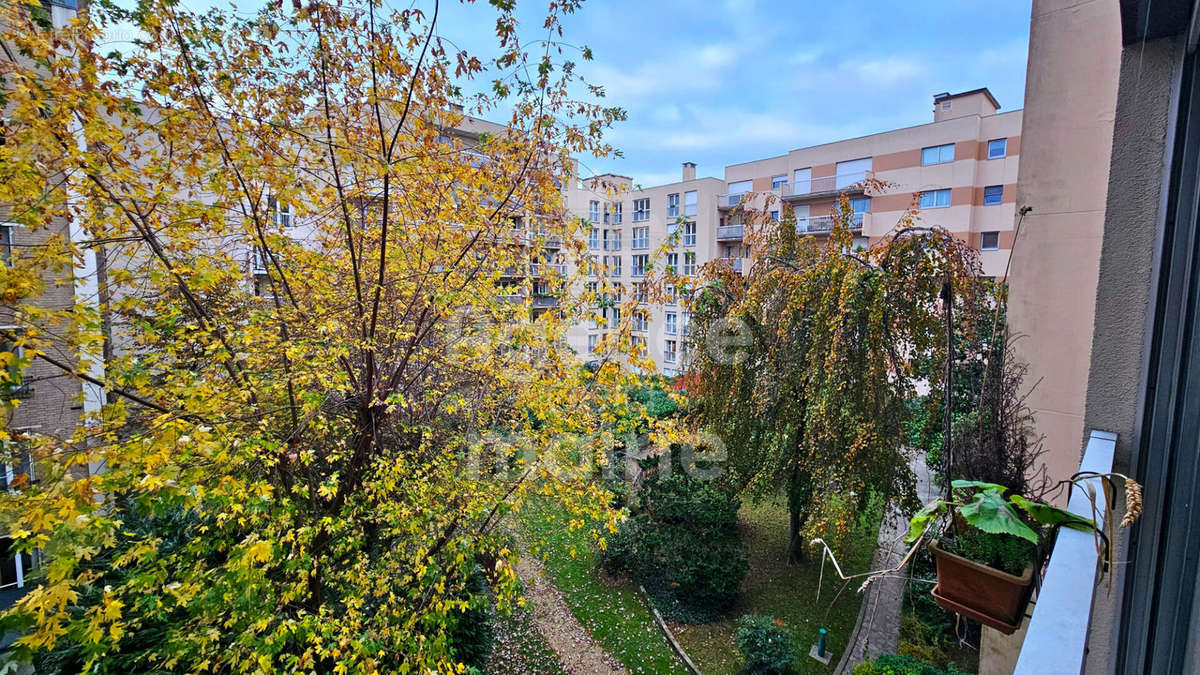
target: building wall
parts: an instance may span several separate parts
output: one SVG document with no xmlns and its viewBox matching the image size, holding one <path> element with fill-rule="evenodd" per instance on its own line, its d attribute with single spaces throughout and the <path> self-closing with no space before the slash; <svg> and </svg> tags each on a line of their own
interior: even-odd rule
<svg viewBox="0 0 1200 675">
<path fill-rule="evenodd" d="M 1031 207 L 1016 238 L 1011 261 L 1009 319 L 1010 335 L 1021 336 L 1016 345 L 1018 356 L 1030 365 L 1025 385 L 1032 388 L 1026 401 L 1036 415 L 1037 429 L 1043 435 L 1051 479 L 1067 478 L 1078 469 L 1083 443 L 1083 417 L 1102 234 L 1104 223 L 1121 42 L 1118 5 L 1110 0 L 1035 0 L 1032 13 L 1020 165 L 1015 204 Z"/>
</svg>

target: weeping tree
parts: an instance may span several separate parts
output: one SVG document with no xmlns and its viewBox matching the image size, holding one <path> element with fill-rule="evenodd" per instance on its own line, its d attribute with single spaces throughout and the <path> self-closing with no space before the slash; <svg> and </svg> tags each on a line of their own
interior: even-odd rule
<svg viewBox="0 0 1200 675">
<path fill-rule="evenodd" d="M 979 270 L 977 255 L 962 241 L 941 228 L 921 226 L 913 208 L 904 213 L 893 232 L 870 247 L 855 246 L 851 228 L 854 216 L 846 198 L 841 199 L 828 237 L 799 236 L 793 219 L 778 224 L 753 216 L 752 246 L 761 252 L 745 278 L 720 264 L 708 265 L 700 292 L 694 297 L 688 383 L 697 401 L 698 422 L 724 437 L 732 482 L 752 494 L 786 494 L 790 516 L 789 559 L 802 559 L 803 542 L 812 536 L 832 537 L 835 546 L 841 546 L 871 493 L 902 502 L 914 500 L 914 482 L 904 432 L 907 405 L 920 380 L 913 366 L 919 357 L 944 362 L 946 347 L 943 295 L 972 296 Z M 941 387 L 942 374 L 936 372 L 926 380 L 931 387 Z M 883 184 L 872 182 L 866 190 L 878 190 Z M 971 321 L 971 312 L 955 321 Z"/>
</svg>

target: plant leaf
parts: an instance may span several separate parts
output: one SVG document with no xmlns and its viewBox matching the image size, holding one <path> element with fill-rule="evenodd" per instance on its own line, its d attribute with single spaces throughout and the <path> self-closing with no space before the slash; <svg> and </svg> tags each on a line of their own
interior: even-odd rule
<svg viewBox="0 0 1200 675">
<path fill-rule="evenodd" d="M 1094 521 L 1066 510 L 1042 503 L 1030 500 L 1020 495 L 1012 495 L 1011 502 L 1026 512 L 1038 522 L 1048 526 L 1060 525 L 1087 532 L 1093 532 L 1097 527 Z"/>
<path fill-rule="evenodd" d="M 975 494 L 971 502 L 958 509 L 969 525 L 991 534 L 1009 534 L 1026 539 L 1034 543 L 1038 543 L 1038 534 L 1021 520 L 1009 502 L 996 492 L 989 490 Z"/>
<path fill-rule="evenodd" d="M 954 480 L 951 484 L 953 489 L 962 489 L 975 488 L 981 490 L 997 490 L 1002 493 L 1010 489 L 1005 486 L 993 483 L 979 481 L 959 480 Z"/>
<path fill-rule="evenodd" d="M 917 539 L 926 529 L 928 523 L 940 517 L 946 510 L 946 504 L 943 500 L 939 498 L 925 505 L 914 515 L 910 521 L 910 527 L 905 539 L 905 543 L 911 543 Z"/>
</svg>

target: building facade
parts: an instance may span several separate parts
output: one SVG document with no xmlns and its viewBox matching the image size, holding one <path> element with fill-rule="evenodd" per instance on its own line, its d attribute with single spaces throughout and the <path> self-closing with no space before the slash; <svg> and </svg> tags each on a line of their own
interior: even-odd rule
<svg viewBox="0 0 1200 675">
<path fill-rule="evenodd" d="M 921 223 L 945 228 L 980 251 L 983 276 L 1005 278 L 1016 220 L 1016 187 L 1021 145 L 1022 110 L 999 113 L 999 104 L 986 88 L 954 94 L 944 93 L 934 96 L 933 122 L 790 151 L 783 155 L 726 166 L 723 179 L 697 177 L 695 164 L 684 163 L 680 182 L 646 188 L 636 186 L 631 178 L 608 174 L 584 180 L 579 194 L 568 201 L 575 215 L 592 223 L 589 247 L 597 277 L 606 276 L 625 291 L 634 293 L 647 265 L 666 265 L 682 276 L 695 276 L 702 265 L 720 259 L 743 274 L 750 269 L 755 253 L 748 244 L 742 212 L 751 207 L 779 220 L 793 215 L 799 232 L 820 237 L 830 232 L 838 199 L 844 193 L 850 199 L 858 243 L 868 246 L 889 234 L 910 206 L 919 205 Z M 646 303 L 633 323 L 634 333 L 663 374 L 674 375 L 681 371 L 688 319 L 686 310 L 677 303 Z M 571 329 L 570 342 L 577 352 L 590 358 L 603 336 L 620 318 L 621 308 L 596 307 L 596 319 Z"/>
</svg>

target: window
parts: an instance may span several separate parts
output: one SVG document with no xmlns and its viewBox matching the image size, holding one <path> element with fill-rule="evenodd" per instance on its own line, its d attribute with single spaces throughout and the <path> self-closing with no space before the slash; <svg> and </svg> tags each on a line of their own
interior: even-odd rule
<svg viewBox="0 0 1200 675">
<path fill-rule="evenodd" d="M 1007 139 L 1004 138 L 989 140 L 988 143 L 988 152 L 987 159 L 993 159 L 1002 158 L 1006 156 L 1006 149 Z"/>
<path fill-rule="evenodd" d="M 0 223 L 0 257 L 5 265 L 11 265 L 14 246 L 14 236 L 16 224 L 4 222 L 6 223 Z"/>
<path fill-rule="evenodd" d="M 674 285 L 669 285 L 665 287 L 666 304 L 672 305 L 676 304 L 676 290 Z"/>
<path fill-rule="evenodd" d="M 649 322 L 647 313 L 643 311 L 639 311 L 634 313 L 632 325 L 632 330 L 640 332 L 647 332 Z"/>
<path fill-rule="evenodd" d="M 842 189 L 861 182 L 866 179 L 869 173 L 872 169 L 872 158 L 868 157 L 864 158 L 840 162 L 836 163 L 835 189 Z"/>
<path fill-rule="evenodd" d="M 677 253 L 668 253 L 666 257 L 666 269 L 674 274 L 678 272 L 678 259 L 679 257 Z"/>
<path fill-rule="evenodd" d="M 632 269 L 631 274 L 635 277 L 644 277 L 648 263 L 649 256 L 644 254 L 641 255 L 634 255 L 632 258 Z"/>
<path fill-rule="evenodd" d="M 623 215 L 623 202 L 616 202 L 611 207 L 612 213 L 611 224 L 621 224 Z"/>
<path fill-rule="evenodd" d="M 592 227 L 589 232 L 589 249 L 600 249 L 600 229 Z"/>
<path fill-rule="evenodd" d="M 920 196 L 920 208 L 942 208 L 950 206 L 951 196 L 951 189 L 938 189 L 940 190 L 923 191 Z"/>
<path fill-rule="evenodd" d="M 646 284 L 643 282 L 636 282 L 632 284 L 632 293 L 633 299 L 637 302 L 647 302 L 647 295 Z"/>
<path fill-rule="evenodd" d="M 999 246 L 999 231 L 990 231 L 981 233 L 981 250 L 988 251 L 998 250 Z"/>
<path fill-rule="evenodd" d="M 731 197 L 747 193 L 753 189 L 753 180 L 745 180 L 743 181 L 732 182 L 728 184 L 728 192 Z"/>
<path fill-rule="evenodd" d="M 594 334 L 587 337 L 588 352 L 594 354 L 597 348 L 599 336 Z"/>
<path fill-rule="evenodd" d="M 870 197 L 861 197 L 848 200 L 852 211 L 851 222 L 854 227 L 861 228 L 863 224 L 864 214 L 870 212 Z"/>
<path fill-rule="evenodd" d="M 697 215 L 697 191 L 689 191 L 684 193 L 684 216 L 693 216 Z"/>
<path fill-rule="evenodd" d="M 779 221 L 779 211 L 777 210 L 771 210 L 770 213 L 770 218 L 775 221 Z"/>
<path fill-rule="evenodd" d="M 811 192 L 811 168 L 803 168 L 794 170 L 793 181 L 793 192 L 796 194 L 806 194 Z"/>
<path fill-rule="evenodd" d="M 998 205 L 1002 203 L 1003 195 L 1003 186 L 999 185 L 987 186 L 984 189 L 984 194 L 983 205 Z"/>
<path fill-rule="evenodd" d="M 26 357 L 23 345 L 19 344 L 24 336 L 21 328 L 14 326 L 0 327 L 0 352 L 12 355 L 12 359 L 5 368 L 4 377 L 0 384 L 0 399 L 8 401 L 14 399 L 27 399 L 33 395 L 33 386 L 23 382 L 23 367 L 26 363 Z"/>
<path fill-rule="evenodd" d="M 772 189 L 777 190 L 783 187 L 787 182 L 787 178 L 786 174 L 780 174 L 772 177 Z"/>
<path fill-rule="evenodd" d="M 664 316 L 664 329 L 667 334 L 673 335 L 677 333 L 677 313 L 673 312 L 666 312 Z"/>
<path fill-rule="evenodd" d="M 277 202 L 275 196 L 268 196 L 268 214 L 272 221 L 277 225 L 288 228 L 291 224 L 291 213 L 290 204 L 283 202 Z"/>
<path fill-rule="evenodd" d="M 679 217 L 679 193 L 668 194 L 667 200 L 668 200 L 667 216 L 670 218 Z"/>
<path fill-rule="evenodd" d="M 649 227 L 647 226 L 633 228 L 633 234 L 630 248 L 636 250 L 649 248 Z"/>
<path fill-rule="evenodd" d="M 641 222 L 649 220 L 650 210 L 650 199 L 646 198 L 633 200 L 633 222 Z"/>
<path fill-rule="evenodd" d="M 943 110 L 951 110 L 952 106 L 952 102 L 951 100 L 947 100 L 942 102 L 941 106 Z"/>
<path fill-rule="evenodd" d="M 922 149 L 921 162 L 922 165 L 933 165 L 951 162 L 954 160 L 954 144 L 945 144 L 943 145 L 927 147 Z"/>
<path fill-rule="evenodd" d="M 691 316 L 691 312 L 683 312 L 681 317 L 680 328 L 680 333 L 684 336 L 689 336 L 689 328 Z"/>
<path fill-rule="evenodd" d="M 595 200 L 589 201 L 589 220 L 593 223 L 598 223 L 600 220 L 600 202 Z"/>
<path fill-rule="evenodd" d="M 599 327 L 599 318 L 595 313 L 590 313 L 589 316 L 588 328 L 594 330 Z M 591 346 L 589 346 L 589 351 L 592 351 Z M 595 336 L 589 336 L 590 338 Z"/>
<path fill-rule="evenodd" d="M 671 222 L 667 224 L 666 229 L 667 237 L 670 238 L 674 236 L 678 230 L 678 223 Z"/>
<path fill-rule="evenodd" d="M 7 537 L 0 537 L 0 588 L 23 588 L 27 583 L 27 578 L 35 567 L 35 557 L 25 552 L 16 551 L 14 539 Z"/>
<path fill-rule="evenodd" d="M 606 256 L 604 259 L 604 263 L 608 271 L 609 276 L 621 276 L 622 272 L 622 258 L 619 256 Z"/>
<path fill-rule="evenodd" d="M 664 361 L 671 363 L 675 362 L 677 357 L 677 342 L 674 340 L 666 340 L 664 344 Z"/>
<path fill-rule="evenodd" d="M 621 251 L 621 230 L 604 230 L 604 243 L 603 248 L 607 251 Z"/>
<path fill-rule="evenodd" d="M 646 345 L 647 343 L 645 338 L 640 336 L 633 336 L 631 340 L 632 353 L 637 354 L 644 354 L 646 350 Z"/>
<path fill-rule="evenodd" d="M 684 253 L 683 276 L 694 276 L 696 273 L 696 252 L 689 251 Z"/>
<path fill-rule="evenodd" d="M 696 222 L 687 222 L 683 224 L 683 246 L 696 246 Z"/>
</svg>

